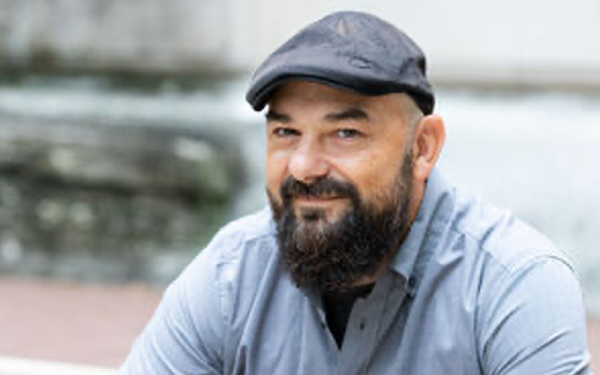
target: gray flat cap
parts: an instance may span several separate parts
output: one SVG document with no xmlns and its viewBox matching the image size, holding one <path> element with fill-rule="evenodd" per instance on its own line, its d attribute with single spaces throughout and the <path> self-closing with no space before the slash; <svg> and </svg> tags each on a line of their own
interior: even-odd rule
<svg viewBox="0 0 600 375">
<path fill-rule="evenodd" d="M 275 90 L 281 84 L 295 80 L 303 80 L 312 81 L 370 96 L 401 92 L 410 95 L 425 115 L 433 113 L 435 101 L 433 90 L 426 76 L 426 60 L 421 50 L 407 35 L 391 24 L 373 15 L 357 12 L 339 12 L 330 15 L 308 26 L 296 34 L 268 57 L 254 73 L 246 98 L 255 111 L 260 111 L 266 106 Z"/>
</svg>

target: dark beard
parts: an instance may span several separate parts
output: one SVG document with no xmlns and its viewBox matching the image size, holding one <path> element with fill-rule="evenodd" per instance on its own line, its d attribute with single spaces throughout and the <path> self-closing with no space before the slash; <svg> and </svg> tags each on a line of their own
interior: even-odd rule
<svg viewBox="0 0 600 375">
<path fill-rule="evenodd" d="M 361 200 L 359 192 L 354 185 L 328 178 L 324 178 L 307 185 L 290 176 L 285 180 L 280 189 L 282 204 L 278 204 L 267 191 L 277 226 L 277 238 L 282 257 L 294 281 L 299 286 L 313 289 L 326 293 L 343 293 L 352 287 L 354 283 L 366 276 L 372 276 L 386 258 L 398 249 L 410 226 L 408 214 L 412 193 L 411 178 L 412 168 L 411 157 L 407 154 L 394 184 L 383 196 L 384 200 L 378 204 L 378 208 Z M 296 216 L 292 202 L 294 198 L 308 196 L 316 197 L 331 196 L 348 198 L 352 205 L 334 223 L 327 223 L 325 213 L 320 209 L 306 209 L 301 211 L 300 220 Z"/>
</svg>

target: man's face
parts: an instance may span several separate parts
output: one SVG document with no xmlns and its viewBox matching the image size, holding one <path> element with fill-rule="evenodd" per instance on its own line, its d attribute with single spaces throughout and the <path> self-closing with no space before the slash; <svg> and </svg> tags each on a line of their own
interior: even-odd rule
<svg viewBox="0 0 600 375">
<path fill-rule="evenodd" d="M 267 116 L 267 191 L 277 224 L 279 245 L 293 278 L 298 284 L 317 288 L 324 291 L 342 291 L 361 279 L 375 272 L 377 267 L 390 252 L 396 249 L 408 226 L 408 210 L 411 194 L 411 158 L 406 146 L 410 135 L 401 110 L 399 94 L 371 97 L 363 96 L 308 82 L 292 82 L 278 89 L 270 104 Z"/>
</svg>

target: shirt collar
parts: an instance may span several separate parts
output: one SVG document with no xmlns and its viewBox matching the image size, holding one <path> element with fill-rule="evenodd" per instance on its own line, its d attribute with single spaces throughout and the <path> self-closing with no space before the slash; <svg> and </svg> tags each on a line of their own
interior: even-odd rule
<svg viewBox="0 0 600 375">
<path fill-rule="evenodd" d="M 428 179 L 424 195 L 417 215 L 406 238 L 402 244 L 397 254 L 390 265 L 391 269 L 398 273 L 408 282 L 409 288 L 413 288 L 419 280 L 415 280 L 415 266 L 420 255 L 426 247 L 431 247 L 437 244 L 442 234 L 442 227 L 447 225 L 447 219 L 452 210 L 453 202 L 453 188 L 444 178 L 441 174 L 434 169 Z"/>
</svg>

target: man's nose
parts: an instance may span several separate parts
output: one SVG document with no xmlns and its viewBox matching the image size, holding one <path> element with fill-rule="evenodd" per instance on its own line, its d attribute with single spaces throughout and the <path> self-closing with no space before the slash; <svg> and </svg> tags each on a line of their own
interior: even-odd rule
<svg viewBox="0 0 600 375">
<path fill-rule="evenodd" d="M 297 148 L 292 153 L 289 163 L 289 173 L 297 180 L 306 183 L 310 183 L 322 177 L 326 176 L 329 172 L 329 165 L 322 151 L 316 142 L 304 142 Z"/>
</svg>

